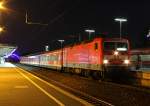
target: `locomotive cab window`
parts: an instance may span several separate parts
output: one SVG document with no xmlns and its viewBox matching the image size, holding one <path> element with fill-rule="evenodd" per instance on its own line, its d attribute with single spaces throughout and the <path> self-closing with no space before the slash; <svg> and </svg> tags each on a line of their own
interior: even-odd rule
<svg viewBox="0 0 150 106">
<path fill-rule="evenodd" d="M 123 51 L 127 51 L 128 49 L 128 44 L 125 42 L 104 42 L 104 50 L 112 50 Z"/>
<path fill-rule="evenodd" d="M 98 48 L 98 43 L 95 43 L 94 46 L 94 50 L 97 50 Z"/>
</svg>

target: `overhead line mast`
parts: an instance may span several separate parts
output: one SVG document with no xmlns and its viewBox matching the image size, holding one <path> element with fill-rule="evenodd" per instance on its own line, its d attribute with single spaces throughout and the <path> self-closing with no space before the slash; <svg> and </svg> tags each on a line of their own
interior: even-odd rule
<svg viewBox="0 0 150 106">
<path fill-rule="evenodd" d="M 37 22 L 29 22 L 28 19 L 28 15 L 26 10 L 25 21 L 26 24 L 35 25 L 39 25 L 48 26 L 48 24 L 45 24 Z"/>
</svg>

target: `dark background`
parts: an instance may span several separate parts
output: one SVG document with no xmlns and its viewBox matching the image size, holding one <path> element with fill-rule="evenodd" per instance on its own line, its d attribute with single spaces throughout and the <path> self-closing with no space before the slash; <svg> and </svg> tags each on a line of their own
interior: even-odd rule
<svg viewBox="0 0 150 106">
<path fill-rule="evenodd" d="M 11 0 L 7 2 L 6 6 L 10 9 L 9 12 L 1 12 L 1 24 L 5 26 L 5 32 L 1 34 L 0 38 L 0 42 L 5 43 L 16 45 L 18 46 L 18 51 L 22 54 L 32 53 L 37 52 L 43 51 L 45 45 L 50 45 L 50 50 L 60 47 L 60 43 L 55 40 L 62 39 L 66 39 L 65 44 L 76 42 L 78 39 L 79 35 L 81 35 L 82 40 L 88 38 L 88 34 L 84 32 L 85 29 L 90 28 L 96 31 L 92 36 L 105 34 L 106 37 L 119 37 L 119 23 L 114 21 L 114 18 L 119 17 L 123 17 L 128 19 L 128 21 L 122 24 L 123 33 L 122 31 L 122 37 L 128 38 L 131 42 L 131 47 L 134 48 L 150 47 L 150 39 L 146 38 L 146 36 L 150 27 L 150 23 L 149 2 L 127 1 L 123 1 L 117 2 L 119 1 L 95 0 Z M 28 21 L 34 22 L 45 23 L 49 26 L 37 25 L 29 25 L 25 23 L 25 16 L 27 10 L 28 16 Z"/>
</svg>

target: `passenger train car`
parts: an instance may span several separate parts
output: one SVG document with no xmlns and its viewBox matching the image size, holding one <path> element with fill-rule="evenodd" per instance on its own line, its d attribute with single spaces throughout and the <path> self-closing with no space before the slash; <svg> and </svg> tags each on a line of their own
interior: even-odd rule
<svg viewBox="0 0 150 106">
<path fill-rule="evenodd" d="M 129 42 L 127 39 L 113 38 L 93 38 L 95 39 L 89 41 L 85 41 L 80 43 L 64 47 L 64 48 L 57 50 L 40 53 L 36 55 L 30 55 L 21 57 L 21 61 L 20 62 L 24 64 L 28 64 L 37 66 L 55 69 L 60 70 L 62 70 L 66 72 L 81 74 L 81 75 L 88 76 L 90 75 L 95 77 L 100 78 L 104 77 L 104 73 L 110 69 L 113 68 L 128 68 L 130 65 L 130 59 L 129 61 L 130 55 L 130 49 Z"/>
<path fill-rule="evenodd" d="M 130 54 L 131 53 L 132 70 L 137 70 L 141 68 L 150 68 L 150 48 L 145 48 L 141 49 L 135 49 L 131 50 Z"/>
</svg>

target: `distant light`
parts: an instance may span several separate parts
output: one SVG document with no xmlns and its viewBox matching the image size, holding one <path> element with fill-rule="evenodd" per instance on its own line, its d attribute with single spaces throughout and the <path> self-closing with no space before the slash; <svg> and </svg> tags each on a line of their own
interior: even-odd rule
<svg viewBox="0 0 150 106">
<path fill-rule="evenodd" d="M 115 21 L 124 22 L 126 22 L 128 20 L 124 18 L 115 18 Z"/>
<path fill-rule="evenodd" d="M 120 23 L 120 39 L 122 35 L 122 22 L 126 22 L 128 20 L 124 18 L 115 18 L 114 20 Z"/>
<path fill-rule="evenodd" d="M 0 27 L 0 32 L 3 32 L 4 31 L 3 27 Z"/>
<path fill-rule="evenodd" d="M 91 33 L 95 32 L 95 30 L 92 30 L 88 29 L 84 31 Z"/>
<path fill-rule="evenodd" d="M 0 9 L 5 10 L 6 8 L 4 6 L 4 2 L 2 0 L 0 3 Z"/>
<path fill-rule="evenodd" d="M 127 48 L 117 48 L 117 51 L 127 51 Z"/>
<path fill-rule="evenodd" d="M 49 51 L 49 46 L 47 46 L 49 45 L 45 46 L 45 51 Z"/>
<path fill-rule="evenodd" d="M 150 29 L 147 36 L 148 39 L 150 36 Z"/>
<path fill-rule="evenodd" d="M 64 42 L 66 40 L 57 40 L 60 42 Z"/>
</svg>

